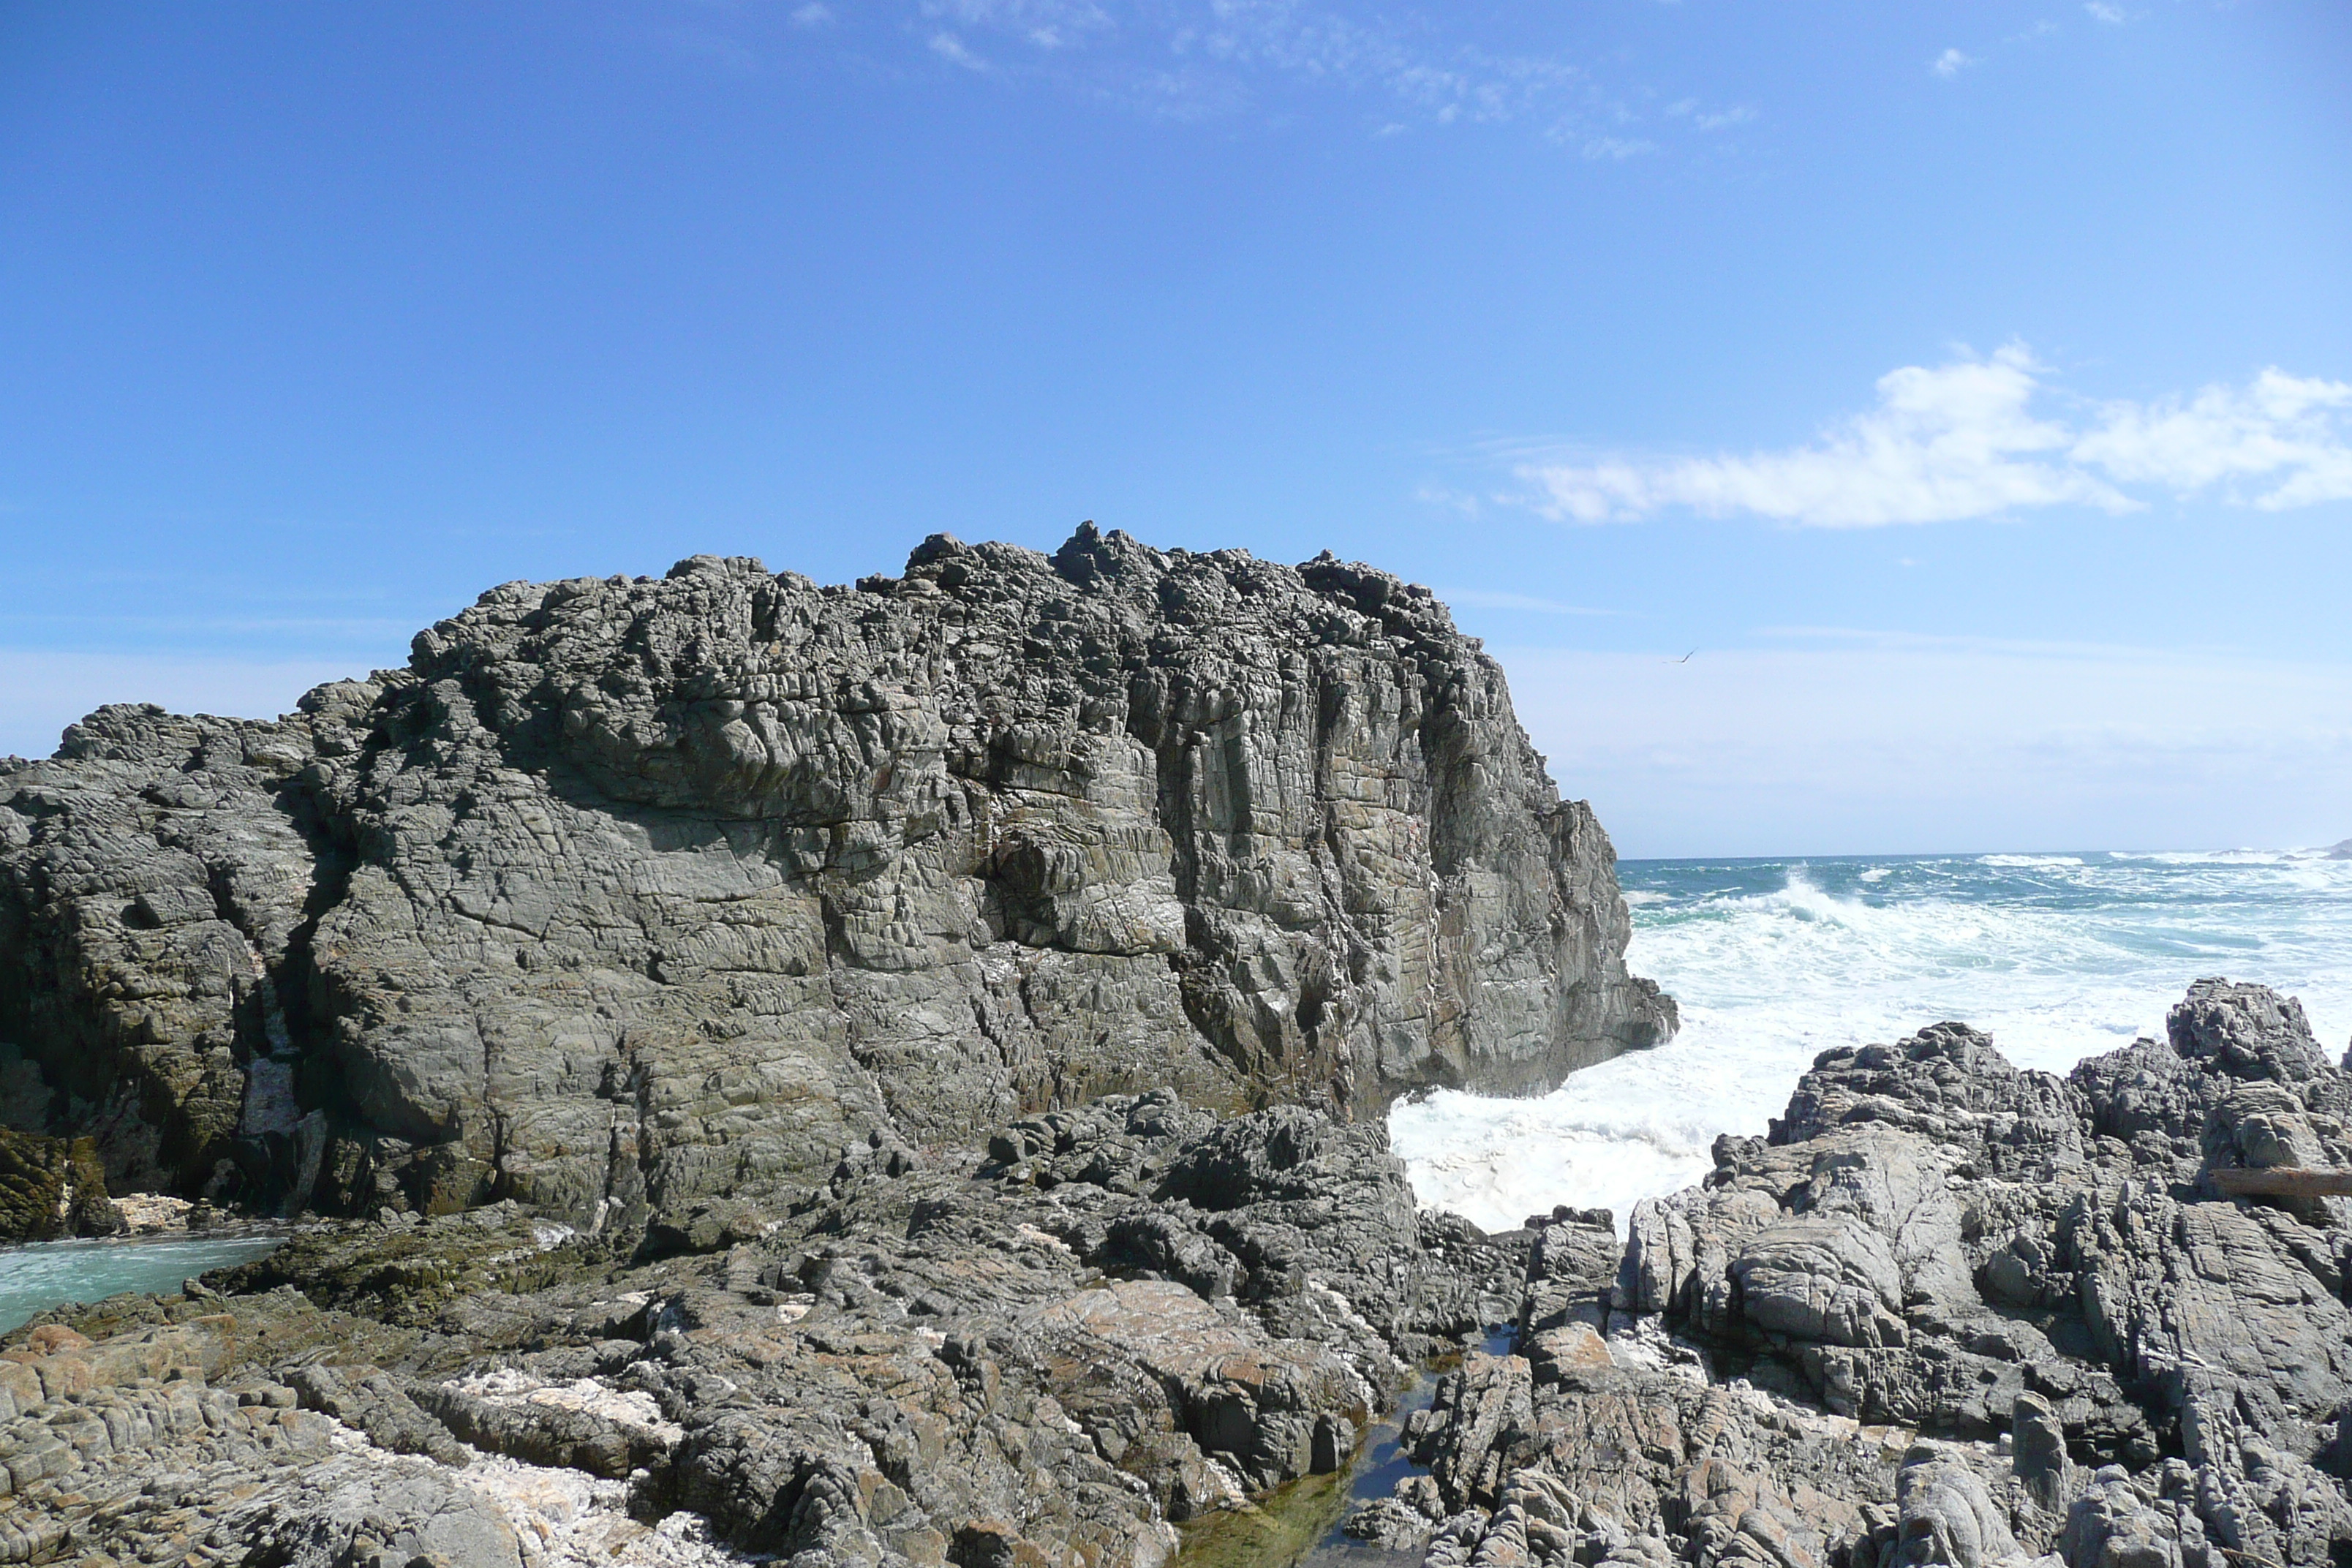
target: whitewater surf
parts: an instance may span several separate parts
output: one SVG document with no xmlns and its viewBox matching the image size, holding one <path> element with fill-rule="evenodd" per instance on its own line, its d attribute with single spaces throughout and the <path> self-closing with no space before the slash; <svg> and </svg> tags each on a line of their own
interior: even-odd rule
<svg viewBox="0 0 2352 1568">
<path fill-rule="evenodd" d="M 1814 1056 L 1833 1047 L 1894 1040 L 1946 1018 L 1984 1028 L 2014 1064 L 2058 1072 L 2145 1035 L 2162 1037 L 2165 1011 L 2194 979 L 2212 974 L 2263 983 L 2303 1000 L 2317 1037 L 2334 1054 L 2352 1032 L 2352 862 L 2303 850 L 1628 861 L 1618 868 L 1635 929 L 1628 964 L 1678 997 L 1684 1026 L 1673 1042 L 1577 1073 L 1557 1092 L 1533 1100 L 1501 1100 L 1443 1090 L 1395 1106 L 1389 1128 L 1422 1201 L 1500 1229 L 1559 1204 L 1613 1209 L 1621 1226 L 1636 1200 L 1689 1185 L 1711 1169 L 1708 1149 L 1720 1133 L 1762 1134 Z"/>
</svg>

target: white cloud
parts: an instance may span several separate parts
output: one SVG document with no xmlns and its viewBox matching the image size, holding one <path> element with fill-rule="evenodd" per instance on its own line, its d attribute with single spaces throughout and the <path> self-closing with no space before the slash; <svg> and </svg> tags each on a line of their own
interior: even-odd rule
<svg viewBox="0 0 2352 1568">
<path fill-rule="evenodd" d="M 2281 510 L 2352 497 L 2352 384 L 2291 376 L 2271 367 L 2243 388 L 2210 385 L 2189 397 L 2144 405 L 2121 401 L 2103 406 L 2100 423 L 2073 446 L 2075 461 L 2096 464 L 2122 481 L 2156 484 L 2179 491 L 2252 485 L 2253 493 L 2233 496 L 2264 510 Z"/>
<path fill-rule="evenodd" d="M 1582 157 L 1591 161 L 1619 161 L 1656 152 L 1657 144 L 1648 140 L 1602 136 L 1585 139 L 1580 149 Z"/>
<path fill-rule="evenodd" d="M 955 65 L 977 71 L 988 69 L 987 62 L 974 54 L 952 33 L 941 31 L 934 34 L 929 41 L 929 48 L 935 54 Z"/>
<path fill-rule="evenodd" d="M 1057 48 L 1084 37 L 1115 31 L 1111 16 L 1089 0 L 923 0 L 922 10 L 926 16 L 946 19 L 968 30 L 999 32 L 1024 39 L 1044 49 Z"/>
<path fill-rule="evenodd" d="M 1781 452 L 1656 459 L 1612 458 L 1591 464 L 1527 465 L 1519 475 L 1538 486 L 1538 510 L 1560 518 L 1587 522 L 1633 519 L 1679 507 L 1714 517 L 1745 512 L 1813 526 L 1849 527 L 1975 518 L 2016 508 L 2074 502 L 2123 511 L 2135 503 L 2095 478 L 2042 459 L 2066 447 L 2072 433 L 2028 413 L 2038 368 L 2025 350 L 2012 346 L 1984 361 L 1898 369 L 1878 380 L 1879 406 L 1833 425 L 1811 446 Z"/>
<path fill-rule="evenodd" d="M 1718 110 L 1706 111 L 1696 99 L 1685 98 L 1668 106 L 1663 112 L 1668 119 L 1687 119 L 1696 129 L 1703 132 L 1719 130 L 1752 121 L 1757 117 L 1751 106 L 1735 104 Z"/>
<path fill-rule="evenodd" d="M 1956 47 L 1948 47 L 1931 62 L 1930 68 L 1937 75 L 1948 79 L 1955 77 L 1963 69 L 1979 62 Z"/>
<path fill-rule="evenodd" d="M 819 0 L 809 0 L 806 4 L 801 5 L 790 13 L 790 19 L 793 26 L 803 28 L 811 28 L 820 26 L 834 20 L 834 12 Z"/>
<path fill-rule="evenodd" d="M 2057 505 L 2085 505 L 2119 514 L 2147 504 L 2123 487 L 2148 487 L 2178 496 L 2219 489 L 2224 500 L 2272 510 L 2352 498 L 2352 384 L 2264 371 L 2244 387 L 2210 386 L 2186 399 L 2096 404 L 2083 425 L 2036 414 L 2047 372 L 2022 345 L 2011 345 L 1986 359 L 1965 359 L 1938 367 L 1905 366 L 1879 378 L 1875 408 L 1832 423 L 1812 444 L 1787 450 L 1694 457 L 1622 455 L 1518 464 L 1516 474 L 1533 488 L 1521 502 L 1559 520 L 1589 522 L 1635 520 L 1678 509 L 1711 518 L 1748 513 L 1802 526 L 1856 527 L 1957 521 Z"/>
<path fill-rule="evenodd" d="M 2105 0 L 2088 0 L 2084 7 L 2087 14 L 2101 23 L 2113 26 L 2122 26 L 2127 19 L 2126 14 L 2121 6 Z"/>
<path fill-rule="evenodd" d="M 1661 663 L 1661 654 L 1493 647 L 1509 675 L 1515 708 L 1566 795 L 1591 798 L 1622 855 L 1634 856 L 2124 848 L 2185 849 L 2328 844 L 2351 831 L 2340 782 L 2352 768 L 2352 668 L 2147 649 L 1862 636 L 1786 639 L 1799 646 L 1701 651 L 1686 664 Z"/>
</svg>

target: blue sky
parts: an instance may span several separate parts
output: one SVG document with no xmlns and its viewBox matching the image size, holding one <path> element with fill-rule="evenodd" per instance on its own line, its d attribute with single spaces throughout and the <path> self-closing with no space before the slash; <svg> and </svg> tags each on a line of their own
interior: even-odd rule
<svg viewBox="0 0 2352 1568">
<path fill-rule="evenodd" d="M 0 8 L 0 751 L 47 752 L 63 722 L 110 697 L 271 712 L 318 679 L 401 660 L 410 634 L 499 580 L 658 570 L 694 551 L 749 553 L 833 581 L 894 568 L 932 530 L 1050 547 L 1086 517 L 1157 542 L 1300 560 L 1328 547 L 1436 585 L 1509 668 L 1522 713 L 1568 793 L 1591 797 L 1627 855 L 2304 845 L 2352 835 L 2352 12 L 2334 1 L 1738 5 L 1717 0 L 1385 6 L 1246 0 L 900 0 L 676 4 Z"/>
</svg>

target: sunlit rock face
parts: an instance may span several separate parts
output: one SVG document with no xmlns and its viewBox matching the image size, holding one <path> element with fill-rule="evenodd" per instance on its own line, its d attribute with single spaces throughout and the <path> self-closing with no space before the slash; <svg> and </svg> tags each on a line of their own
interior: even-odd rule
<svg viewBox="0 0 2352 1568">
<path fill-rule="evenodd" d="M 286 720 L 252 723 L 109 707 L 72 730 L 58 756 L 0 773 L 0 1036 L 25 1058 L 4 1081 L 20 1118 L 98 1133 L 113 1184 L 343 1210 L 450 1209 L 501 1196 L 597 1226 L 825 1179 L 844 1155 L 961 1139 L 1028 1112 L 1164 1085 L 1210 1108 L 1298 1101 L 1364 1117 L 1423 1084 L 1526 1093 L 1674 1029 L 1673 1004 L 1622 967 L 1628 927 L 1607 838 L 1583 803 L 1563 802 L 1513 716 L 1502 672 L 1425 589 L 1327 556 L 1293 570 L 1237 552 L 1161 552 L 1087 526 L 1055 555 L 932 536 L 899 575 L 828 588 L 742 558 L 694 557 L 662 578 L 505 584 L 417 637 L 408 668 L 318 689 Z"/>
</svg>

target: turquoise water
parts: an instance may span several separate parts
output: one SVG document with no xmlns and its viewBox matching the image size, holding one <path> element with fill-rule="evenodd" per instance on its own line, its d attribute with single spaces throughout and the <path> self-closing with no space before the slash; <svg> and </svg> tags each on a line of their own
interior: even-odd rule
<svg viewBox="0 0 2352 1568">
<path fill-rule="evenodd" d="M 2144 1034 L 2162 1037 L 2165 1012 L 2197 977 L 2263 982 L 2302 1000 L 2329 1056 L 2341 1056 L 2352 1033 L 2352 863 L 2309 850 L 2196 854 L 2086 853 L 1624 862 L 1619 869 L 1635 927 L 1628 962 L 1678 998 L 1685 1026 L 1675 1042 L 1576 1074 L 1556 1094 L 1528 1101 L 1442 1093 L 1391 1112 L 1391 1132 L 1422 1197 L 1496 1226 L 1560 1203 L 1613 1207 L 1622 1222 L 1638 1197 L 1681 1188 L 1709 1170 L 1708 1148 L 1719 1132 L 1762 1133 L 1814 1055 L 1830 1047 L 1893 1040 L 1937 1020 L 1956 1019 L 1987 1030 L 2012 1062 L 2059 1072 Z"/>
<path fill-rule="evenodd" d="M 42 1310 L 65 1303 L 95 1301 L 125 1291 L 162 1293 L 175 1292 L 185 1279 L 211 1270 L 257 1259 L 277 1248 L 283 1237 L 250 1235 L 226 1237 L 59 1241 L 0 1248 L 0 1333 L 17 1328 Z"/>
</svg>

